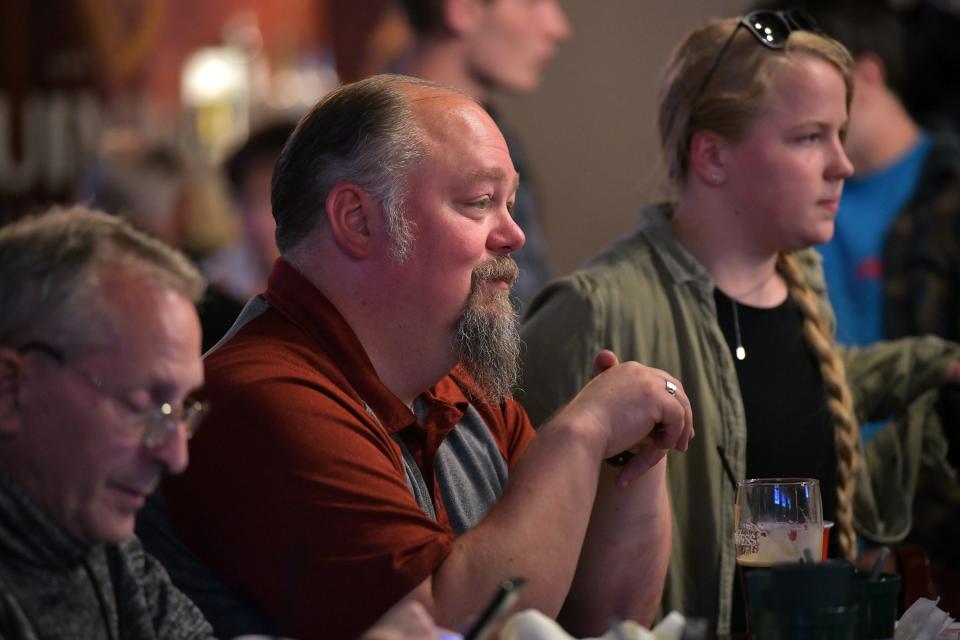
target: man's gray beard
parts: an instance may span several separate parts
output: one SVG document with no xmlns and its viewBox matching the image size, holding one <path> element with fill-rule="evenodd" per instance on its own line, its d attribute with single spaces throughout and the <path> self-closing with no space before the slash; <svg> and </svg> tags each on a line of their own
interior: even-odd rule
<svg viewBox="0 0 960 640">
<path fill-rule="evenodd" d="M 457 358 L 478 383 L 483 400 L 498 404 L 507 398 L 519 379 L 520 367 L 520 354 L 519 317 L 510 300 L 508 291 L 502 290 L 492 292 L 481 290 L 476 277 L 466 307 L 457 324 L 453 340 Z"/>
</svg>

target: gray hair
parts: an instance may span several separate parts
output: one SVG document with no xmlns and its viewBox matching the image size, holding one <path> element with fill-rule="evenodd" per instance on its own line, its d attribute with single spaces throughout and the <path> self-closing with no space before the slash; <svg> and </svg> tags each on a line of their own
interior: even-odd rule
<svg viewBox="0 0 960 640">
<path fill-rule="evenodd" d="M 331 189 L 340 182 L 353 182 L 371 194 L 383 207 L 392 243 L 393 258 L 399 262 L 407 256 L 412 246 L 412 229 L 404 214 L 409 169 L 426 154 L 423 136 L 410 107 L 409 88 L 416 87 L 451 90 L 443 85 L 415 78 L 396 75 L 379 75 L 337 88 L 315 105 L 301 120 L 282 151 L 273 175 L 271 202 L 277 224 L 276 238 L 280 252 L 285 253 L 299 244 L 323 219 L 326 199 Z"/>
<path fill-rule="evenodd" d="M 139 231 L 123 220 L 85 207 L 76 206 L 68 208 L 55 207 L 39 215 L 22 219 L 0 229 L 0 345 L 18 346 L 30 340 L 57 336 L 58 341 L 90 339 L 95 331 L 110 320 L 99 315 L 95 302 L 102 274 L 120 272 L 134 275 L 145 283 L 179 293 L 196 303 L 203 294 L 205 283 L 198 271 L 182 253 Z"/>
</svg>

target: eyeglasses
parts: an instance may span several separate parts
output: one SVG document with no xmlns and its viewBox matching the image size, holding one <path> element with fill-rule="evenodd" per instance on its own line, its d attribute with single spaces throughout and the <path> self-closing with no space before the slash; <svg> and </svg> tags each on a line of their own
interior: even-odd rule
<svg viewBox="0 0 960 640">
<path fill-rule="evenodd" d="M 762 44 L 768 48 L 778 50 L 784 48 L 791 33 L 795 31 L 805 31 L 821 34 L 822 32 L 813 18 L 807 11 L 799 8 L 775 11 L 771 10 L 760 10 L 752 12 L 742 17 L 720 50 L 713 63 L 697 90 L 691 103 L 695 106 L 711 80 L 724 56 L 732 44 L 735 37 L 740 28 L 744 27 Z"/>
<path fill-rule="evenodd" d="M 32 341 L 19 348 L 20 353 L 35 351 L 45 354 L 66 369 L 75 373 L 107 397 L 122 405 L 129 412 L 138 416 L 137 424 L 143 428 L 141 445 L 149 449 L 156 449 L 164 444 L 182 423 L 187 440 L 193 436 L 202 420 L 209 411 L 209 403 L 197 400 L 188 400 L 180 407 L 175 407 L 170 403 L 166 402 L 145 410 L 134 406 L 130 401 L 106 389 L 100 379 L 84 370 L 70 365 L 61 350 L 44 342 Z"/>
</svg>

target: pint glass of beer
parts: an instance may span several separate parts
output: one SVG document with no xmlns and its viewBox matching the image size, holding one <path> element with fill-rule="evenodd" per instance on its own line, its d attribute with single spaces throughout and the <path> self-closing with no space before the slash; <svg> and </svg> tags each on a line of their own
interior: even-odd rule
<svg viewBox="0 0 960 640">
<path fill-rule="evenodd" d="M 802 478 L 772 478 L 768 479 L 750 479 L 739 482 L 736 496 L 734 530 L 737 564 L 743 567 L 769 566 L 776 563 L 806 561 L 818 562 L 822 559 L 823 527 L 822 505 L 819 483 L 816 479 Z"/>
</svg>

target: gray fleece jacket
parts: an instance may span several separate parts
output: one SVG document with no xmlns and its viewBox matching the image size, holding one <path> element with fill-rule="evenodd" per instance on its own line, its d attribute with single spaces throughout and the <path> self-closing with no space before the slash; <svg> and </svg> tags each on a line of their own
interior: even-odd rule
<svg viewBox="0 0 960 640">
<path fill-rule="evenodd" d="M 74 538 L 56 524 L 0 469 L 0 637 L 4 640 L 36 640 L 40 638 L 75 638 L 117 640 L 191 639 L 212 637 L 212 630 L 198 609 L 172 585 L 165 571 L 156 560 L 144 552 L 138 540 L 133 538 L 118 545 L 87 545 Z"/>
</svg>

